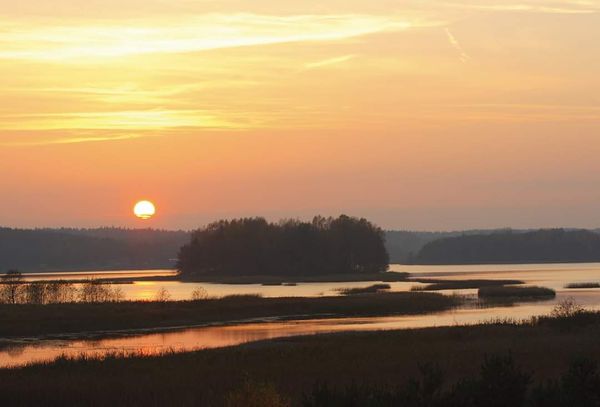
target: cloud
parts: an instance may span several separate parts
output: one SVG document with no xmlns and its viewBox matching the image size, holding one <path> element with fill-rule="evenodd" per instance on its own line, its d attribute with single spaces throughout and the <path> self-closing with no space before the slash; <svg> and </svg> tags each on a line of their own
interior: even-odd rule
<svg viewBox="0 0 600 407">
<path fill-rule="evenodd" d="M 353 14 L 331 15 L 305 15 L 279 16 L 248 14 L 206 14 L 175 21 L 133 21 L 102 25 L 97 24 L 65 25 L 58 23 L 1 23 L 0 30 L 4 34 L 0 38 L 0 59 L 40 60 L 45 61 L 84 61 L 88 59 L 121 57 L 135 55 L 161 53 L 187 53 L 229 48 L 298 42 L 338 40 L 380 32 L 402 30 L 412 26 L 408 21 L 397 16 L 357 15 Z"/>
<path fill-rule="evenodd" d="M 459 55 L 460 60 L 464 63 L 469 62 L 467 61 L 471 58 L 470 57 L 464 50 L 456 38 L 451 32 L 448 28 L 445 28 L 445 32 L 451 45 L 456 49 Z"/>
<path fill-rule="evenodd" d="M 557 1 L 534 0 L 530 1 L 525 1 L 517 3 L 495 3 L 487 2 L 479 3 L 471 2 L 467 3 L 457 2 L 451 2 L 443 3 L 443 5 L 461 9 L 465 9 L 487 11 L 512 12 L 532 12 L 552 14 L 587 14 L 600 12 L 600 6 L 598 2 L 586 1 L 577 1 L 569 0 Z"/>
<path fill-rule="evenodd" d="M 349 54 L 351 55 L 346 55 L 327 59 L 315 62 L 305 64 L 304 67 L 305 70 L 309 70 L 337 64 L 343 63 L 353 59 L 358 56 L 354 54 Z"/>
<path fill-rule="evenodd" d="M 55 138 L 47 138 L 28 140 L 21 140 L 0 142 L 0 146 L 11 147 L 29 147 L 51 145 L 56 145 L 73 144 L 95 142 L 115 141 L 137 139 L 137 138 L 148 137 L 148 135 L 136 134 L 118 134 L 118 135 L 76 136 L 78 135 Z"/>
<path fill-rule="evenodd" d="M 21 130 L 72 130 L 76 129 L 103 130 L 125 130 L 129 129 L 142 130 L 177 128 L 231 129 L 248 128 L 248 123 L 235 122 L 224 119 L 213 112 L 194 110 L 167 110 L 151 109 L 153 110 L 97 112 L 81 112 L 61 113 L 0 115 L 0 131 Z"/>
</svg>

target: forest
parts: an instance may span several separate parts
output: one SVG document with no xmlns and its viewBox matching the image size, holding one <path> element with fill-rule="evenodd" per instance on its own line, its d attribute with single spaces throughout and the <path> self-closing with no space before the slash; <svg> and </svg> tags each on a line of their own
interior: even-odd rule
<svg viewBox="0 0 600 407">
<path fill-rule="evenodd" d="M 373 273 L 387 271 L 389 263 L 389 256 L 385 246 L 385 234 L 381 229 L 366 220 L 343 215 L 336 218 L 316 216 L 310 223 L 297 220 L 284 220 L 277 223 L 271 223 L 262 218 L 248 218 L 217 221 L 192 233 L 191 242 L 180 249 L 177 267 L 184 274 L 241 275 L 319 275 L 353 273 Z"/>
<path fill-rule="evenodd" d="M 61 271 L 93 269 L 117 269 L 170 268 L 174 266 L 174 260 L 178 250 L 190 238 L 187 232 L 144 229 L 135 230 L 118 228 L 80 229 L 22 229 L 0 228 L 0 273 L 13 269 L 24 271 Z"/>
<path fill-rule="evenodd" d="M 0 228 L 0 273 L 14 268 L 24 272 L 173 268 L 176 264 L 180 248 L 190 243 L 192 232 L 149 229 L 131 229 L 106 227 L 93 229 L 62 228 L 58 229 L 22 229 Z M 523 230 L 498 229 L 494 230 L 471 230 L 451 232 L 383 231 L 384 244 L 389 256 L 390 263 L 411 264 L 458 264 L 462 263 L 555 262 L 597 261 L 600 257 L 600 246 L 597 242 L 600 235 L 597 230 Z M 317 237 L 311 221 L 294 232 L 296 244 L 314 245 L 311 236 Z M 296 221 L 288 221 L 286 239 L 292 239 L 290 225 L 303 223 Z M 211 225 L 219 224 L 235 221 L 219 221 Z M 289 255 L 294 255 L 295 251 L 291 250 Z"/>
<path fill-rule="evenodd" d="M 535 231 L 518 233 L 510 231 L 506 231 L 484 235 L 467 235 L 445 238 L 433 241 L 425 245 L 410 261 L 415 264 L 491 264 L 514 263 L 544 263 L 591 262 L 600 261 L 600 234 L 586 230 L 547 229 Z"/>
</svg>

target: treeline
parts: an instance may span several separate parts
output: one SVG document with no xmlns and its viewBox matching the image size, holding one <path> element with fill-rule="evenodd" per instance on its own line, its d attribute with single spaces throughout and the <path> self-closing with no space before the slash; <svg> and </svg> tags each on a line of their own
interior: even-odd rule
<svg viewBox="0 0 600 407">
<path fill-rule="evenodd" d="M 579 230 L 550 229 L 530 232 L 518 233 L 510 231 L 485 235 L 468 235 L 439 239 L 426 244 L 410 261 L 415 264 L 483 264 L 526 263 L 595 262 L 600 261 L 600 235 L 591 231 Z"/>
<path fill-rule="evenodd" d="M 390 257 L 390 262 L 395 263 L 404 264 L 411 263 L 414 258 L 428 243 L 445 238 L 465 236 L 466 235 L 488 235 L 502 233 L 522 233 L 531 232 L 535 230 L 502 228 L 500 229 L 476 229 L 457 231 L 422 231 L 392 230 L 386 231 L 386 244 Z"/>
<path fill-rule="evenodd" d="M 0 228 L 0 273 L 10 269 L 18 269 L 22 271 L 62 271 L 88 269 L 124 269 L 147 268 L 169 268 L 174 266 L 176 254 L 180 247 L 189 240 L 189 233 L 177 231 L 164 231 L 148 229 L 135 230 L 116 228 L 84 229 L 37 229 L 33 230 Z"/>
<path fill-rule="evenodd" d="M 315 217 L 310 223 L 296 220 L 286 220 L 275 223 L 269 223 L 263 218 L 249 218 L 219 221 L 193 232 L 190 243 L 181 248 L 177 265 L 184 275 L 193 273 L 219 275 L 319 275 L 349 273 L 373 273 L 387 271 L 389 259 L 384 243 L 385 237 L 382 230 L 366 220 L 343 215 L 337 218 Z"/>
<path fill-rule="evenodd" d="M 175 266 L 180 248 L 190 242 L 190 232 L 146 229 L 107 228 L 85 229 L 64 228 L 58 229 L 22 229 L 0 228 L 0 274 L 10 269 L 17 269 L 25 272 L 87 270 L 147 269 L 170 268 Z M 559 262 L 600 261 L 600 251 L 598 243 L 599 231 L 565 230 L 549 230 L 535 231 L 502 229 L 498 230 L 474 230 L 459 232 L 447 232 L 377 231 L 378 237 L 374 241 L 382 238 L 391 263 L 418 264 L 504 263 L 513 262 Z M 288 227 L 284 228 L 281 222 L 276 225 L 287 232 L 275 237 L 286 240 L 289 247 L 278 254 L 293 256 L 288 262 L 299 264 L 306 274 L 310 265 L 319 261 L 315 258 L 311 261 L 298 254 L 298 247 L 306 243 L 308 252 L 316 253 L 315 244 L 331 244 L 323 236 L 313 239 L 320 227 L 312 222 L 289 221 Z M 329 264 L 328 269 L 347 269 L 347 266 Z M 331 254 L 332 247 L 320 248 Z M 286 271 L 280 274 L 295 274 Z M 329 238 L 335 233 L 332 229 Z M 211 227 L 220 223 L 216 221 Z"/>
</svg>

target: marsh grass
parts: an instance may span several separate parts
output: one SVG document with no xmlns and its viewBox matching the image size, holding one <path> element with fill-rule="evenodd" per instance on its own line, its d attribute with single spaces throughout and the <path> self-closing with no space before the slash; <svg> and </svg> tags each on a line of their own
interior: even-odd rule
<svg viewBox="0 0 600 407">
<path fill-rule="evenodd" d="M 490 287 L 508 285 L 524 284 L 524 282 L 519 280 L 439 280 L 417 279 L 412 280 L 413 281 L 421 283 L 428 283 L 423 286 L 415 286 L 411 287 L 411 291 L 435 291 L 444 290 L 467 289 L 476 289 L 484 287 Z"/>
<path fill-rule="evenodd" d="M 481 287 L 478 291 L 478 297 L 484 299 L 501 299 L 505 298 L 530 299 L 537 299 L 539 298 L 544 299 L 553 298 L 556 296 L 556 292 L 550 288 L 534 286 L 528 286 L 524 287 L 518 286 L 492 286 L 490 287 Z"/>
<path fill-rule="evenodd" d="M 565 284 L 565 288 L 570 289 L 583 289 L 600 288 L 600 283 L 596 282 L 582 282 L 578 283 L 570 283 L 566 285 Z"/>
<path fill-rule="evenodd" d="M 349 295 L 368 294 L 379 293 L 379 292 L 391 289 L 391 285 L 383 283 L 378 284 L 374 284 L 366 287 L 350 288 L 346 288 L 336 289 L 343 295 Z"/>
<path fill-rule="evenodd" d="M 138 302 L 80 303 L 37 305 L 32 304 L 0 305 L 0 337 L 34 336 L 86 332 L 169 327 L 233 321 L 261 318 L 285 318 L 300 316 L 307 319 L 321 317 L 326 314 L 342 317 L 347 316 L 374 316 L 418 314 L 446 310 L 459 305 L 460 299 L 435 293 L 417 293 L 399 292 L 377 294 L 366 296 L 299 297 L 281 298 L 263 298 L 257 295 L 237 295 L 220 298 L 208 298 L 191 301 Z"/>
<path fill-rule="evenodd" d="M 413 406 L 474 405 L 521 405 L 525 393 L 530 406 L 594 405 L 599 388 L 597 362 L 600 358 L 600 313 L 582 311 L 571 317 L 546 317 L 524 321 L 491 321 L 483 325 L 372 332 L 352 332 L 277 339 L 228 348 L 182 353 L 165 353 L 158 356 L 115 353 L 101 359 L 85 356 L 78 358 L 62 358 L 56 362 L 22 368 L 0 370 L 0 405 L 91 405 L 132 405 L 253 405 L 254 400 L 265 406 L 274 405 L 350 406 L 409 405 Z M 412 401 L 403 399 L 392 404 L 375 404 L 383 395 L 415 395 Z M 437 403 L 438 398 L 451 393 L 467 397 L 452 403 Z M 570 397 L 578 394 L 593 403 L 579 404 Z M 486 402 L 482 402 L 480 391 L 490 391 Z M 585 355 L 585 362 L 574 360 L 577 355 Z M 564 326 L 577 326 L 565 331 Z M 522 393 L 524 382 L 528 392 Z"/>
</svg>

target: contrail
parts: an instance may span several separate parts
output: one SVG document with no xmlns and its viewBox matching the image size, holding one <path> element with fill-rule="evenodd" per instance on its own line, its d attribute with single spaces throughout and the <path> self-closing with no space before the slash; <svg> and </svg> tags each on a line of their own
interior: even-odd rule
<svg viewBox="0 0 600 407">
<path fill-rule="evenodd" d="M 458 51 L 460 59 L 463 63 L 467 63 L 471 58 L 470 57 L 464 50 L 456 38 L 450 31 L 448 28 L 444 28 L 449 41 L 452 46 Z"/>
</svg>

